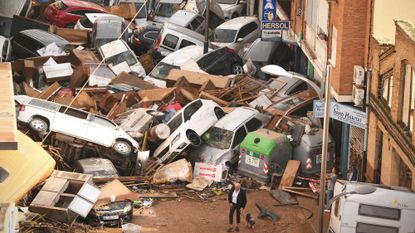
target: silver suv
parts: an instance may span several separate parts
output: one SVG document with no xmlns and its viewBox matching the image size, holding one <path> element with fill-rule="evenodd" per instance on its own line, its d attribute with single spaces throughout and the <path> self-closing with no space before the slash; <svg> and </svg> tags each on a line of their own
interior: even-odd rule
<svg viewBox="0 0 415 233">
<path fill-rule="evenodd" d="M 48 101 L 23 95 L 16 95 L 15 100 L 19 106 L 19 110 L 17 120 L 28 124 L 32 130 L 42 133 L 50 131 L 64 134 L 90 142 L 107 147 L 112 147 L 118 154 L 127 155 L 138 152 L 139 145 L 136 141 L 114 123 L 106 118 L 83 111 Z"/>
</svg>

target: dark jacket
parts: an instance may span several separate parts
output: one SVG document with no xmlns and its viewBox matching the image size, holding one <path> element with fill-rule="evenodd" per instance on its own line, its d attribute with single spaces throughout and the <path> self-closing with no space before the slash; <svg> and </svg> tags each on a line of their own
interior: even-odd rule
<svg viewBox="0 0 415 233">
<path fill-rule="evenodd" d="M 246 189 L 240 188 L 240 189 L 237 199 L 236 207 L 239 208 L 245 208 L 247 201 Z M 229 191 L 228 196 L 228 202 L 231 203 L 232 203 L 232 195 L 234 191 L 234 188 L 233 188 Z"/>
</svg>

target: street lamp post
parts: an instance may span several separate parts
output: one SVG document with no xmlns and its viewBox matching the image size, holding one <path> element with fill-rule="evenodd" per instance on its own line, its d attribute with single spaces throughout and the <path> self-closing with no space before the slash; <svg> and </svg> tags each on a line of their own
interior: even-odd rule
<svg viewBox="0 0 415 233">
<path fill-rule="evenodd" d="M 327 66 L 325 88 L 325 99 L 324 120 L 323 127 L 322 150 L 321 165 L 320 188 L 319 207 L 319 211 L 318 232 L 323 233 L 324 221 L 324 208 L 325 194 L 326 186 L 325 188 L 326 174 L 328 153 L 329 133 L 330 106 L 331 93 L 330 92 L 330 84 L 331 76 L 330 74 L 331 70 L 331 66 L 330 61 Z M 310 85 L 316 92 L 319 96 L 320 100 L 324 99 L 319 88 L 315 83 L 308 79 L 295 75 L 291 74 L 281 67 L 276 65 L 268 65 L 261 68 L 262 72 L 272 75 L 277 76 L 283 76 L 292 78 L 296 78 L 304 81 Z"/>
<path fill-rule="evenodd" d="M 356 185 L 355 189 L 349 192 L 342 192 L 329 200 L 328 205 L 327 207 L 330 208 L 333 203 L 341 197 L 343 196 L 355 194 L 364 195 L 370 194 L 375 192 L 376 191 L 376 187 L 372 186 L 374 185 L 366 184 Z"/>
<path fill-rule="evenodd" d="M 277 65 L 267 65 L 261 68 L 262 73 L 263 72 L 270 75 L 277 76 L 281 76 L 286 77 L 299 79 L 305 82 L 312 87 L 319 97 L 320 100 L 322 100 L 323 96 L 320 90 L 320 89 L 315 83 L 308 79 L 304 77 L 288 72 L 283 68 Z"/>
</svg>

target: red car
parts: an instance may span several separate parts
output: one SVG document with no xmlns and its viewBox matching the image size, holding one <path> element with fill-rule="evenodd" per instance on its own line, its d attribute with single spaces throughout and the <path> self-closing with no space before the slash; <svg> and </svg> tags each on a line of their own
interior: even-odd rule
<svg viewBox="0 0 415 233">
<path fill-rule="evenodd" d="M 61 27 L 73 28 L 77 21 L 87 13 L 107 13 L 106 9 L 101 6 L 94 3 L 78 0 L 61 0 L 53 3 L 48 6 L 45 11 L 45 15 L 51 24 Z"/>
</svg>

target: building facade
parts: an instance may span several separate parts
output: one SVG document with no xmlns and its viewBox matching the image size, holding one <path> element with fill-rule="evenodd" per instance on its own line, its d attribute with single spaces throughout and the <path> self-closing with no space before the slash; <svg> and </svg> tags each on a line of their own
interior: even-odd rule
<svg viewBox="0 0 415 233">
<path fill-rule="evenodd" d="M 368 141 L 368 149 L 366 171 L 366 179 L 370 182 L 379 183 L 387 185 L 407 187 L 415 191 L 415 135 L 414 131 L 415 81 L 415 27 L 411 22 L 403 20 L 395 20 L 395 34 L 393 40 L 381 35 L 373 35 L 370 41 L 369 60 L 372 70 L 372 84 L 370 90 L 370 107 Z"/>
</svg>

